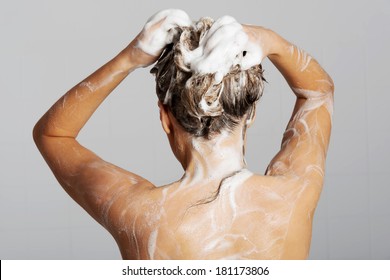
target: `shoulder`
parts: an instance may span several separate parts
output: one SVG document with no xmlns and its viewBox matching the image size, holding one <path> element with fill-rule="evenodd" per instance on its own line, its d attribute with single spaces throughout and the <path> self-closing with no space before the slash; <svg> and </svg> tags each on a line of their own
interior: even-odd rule
<svg viewBox="0 0 390 280">
<path fill-rule="evenodd" d="M 246 180 L 242 187 L 242 192 L 247 194 L 245 196 L 256 202 L 265 204 L 274 203 L 274 204 L 281 203 L 299 203 L 308 206 L 305 208 L 310 209 L 316 206 L 322 189 L 323 181 L 323 176 L 319 175 L 316 170 L 308 170 L 309 173 L 307 177 L 296 176 L 291 174 L 278 176 L 274 176 L 254 174 Z"/>
<path fill-rule="evenodd" d="M 131 177 L 132 183 L 127 183 L 125 182 L 110 195 L 110 199 L 105 202 L 102 215 L 106 225 L 111 233 L 117 232 L 118 227 L 125 228 L 137 218 L 143 216 L 144 213 L 150 212 L 150 208 L 155 204 L 154 201 L 157 201 L 160 194 L 159 188 L 148 181 L 141 178 L 139 181 L 134 181 L 134 177 Z"/>
</svg>

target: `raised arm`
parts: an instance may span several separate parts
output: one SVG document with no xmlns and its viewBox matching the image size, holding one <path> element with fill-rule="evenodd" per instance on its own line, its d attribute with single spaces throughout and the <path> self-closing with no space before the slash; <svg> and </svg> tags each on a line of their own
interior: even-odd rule
<svg viewBox="0 0 390 280">
<path fill-rule="evenodd" d="M 172 37 L 171 31 L 174 26 L 185 24 L 188 19 L 183 11 L 170 10 L 161 12 L 150 19 L 143 30 L 129 45 L 110 61 L 71 89 L 56 102 L 43 116 L 34 127 L 33 134 L 36 145 L 59 182 L 72 198 L 78 203 L 93 217 L 103 225 L 109 228 L 108 218 L 111 207 L 116 199 L 127 192 L 131 193 L 135 188 L 152 187 L 151 183 L 137 175 L 126 171 L 103 160 L 91 151 L 79 144 L 76 138 L 79 132 L 98 107 L 129 73 L 139 67 L 149 65 L 156 61 L 162 50 Z"/>
<path fill-rule="evenodd" d="M 297 98 L 293 112 L 282 139 L 281 149 L 272 160 L 267 169 L 266 174 L 276 176 L 288 176 L 305 179 L 313 184 L 322 185 L 326 156 L 330 138 L 333 107 L 333 81 L 315 59 L 301 49 L 287 41 L 274 32 L 261 27 L 245 26 L 247 32 L 253 40 L 263 49 L 264 55 L 268 57 L 285 78 Z"/>
</svg>

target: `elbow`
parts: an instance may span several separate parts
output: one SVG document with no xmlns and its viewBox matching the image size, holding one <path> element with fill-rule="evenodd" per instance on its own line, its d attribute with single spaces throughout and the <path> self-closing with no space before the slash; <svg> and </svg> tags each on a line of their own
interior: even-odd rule
<svg viewBox="0 0 390 280">
<path fill-rule="evenodd" d="M 38 148 L 44 144 L 44 140 L 50 138 L 59 138 L 76 139 L 77 134 L 75 135 L 72 134 L 65 130 L 62 130 L 58 128 L 53 128 L 53 126 L 51 122 L 46 120 L 43 116 L 35 125 L 33 128 L 32 132 L 32 136 L 34 141 Z"/>
<path fill-rule="evenodd" d="M 324 82 L 326 82 L 326 89 L 325 91 L 333 95 L 334 94 L 334 90 L 335 88 L 333 79 L 329 76 L 329 74 L 325 72 L 325 77 L 323 79 Z"/>
<path fill-rule="evenodd" d="M 33 128 L 32 132 L 32 136 L 34 141 L 37 146 L 39 145 L 40 140 L 42 137 L 41 129 L 41 125 L 39 121 L 38 121 Z"/>
<path fill-rule="evenodd" d="M 328 76 L 329 82 L 329 92 L 332 94 L 334 94 L 334 90 L 335 88 L 333 80 L 330 76 Z"/>
<path fill-rule="evenodd" d="M 43 139 L 46 134 L 45 131 L 46 126 L 47 126 L 44 121 L 44 120 L 43 116 L 34 126 L 32 132 L 32 136 L 35 143 L 38 148 L 40 148 Z"/>
</svg>

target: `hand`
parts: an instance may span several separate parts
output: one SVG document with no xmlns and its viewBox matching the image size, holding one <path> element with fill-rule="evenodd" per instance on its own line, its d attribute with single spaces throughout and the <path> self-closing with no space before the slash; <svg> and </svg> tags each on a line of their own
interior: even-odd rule
<svg viewBox="0 0 390 280">
<path fill-rule="evenodd" d="M 202 37 L 197 48 L 193 50 L 187 50 L 184 48 L 181 50 L 183 54 L 185 64 L 190 65 L 191 70 L 199 74 L 215 73 L 214 78 L 214 83 L 219 84 L 225 75 L 230 71 L 231 67 L 241 63 L 242 56 L 248 37 L 243 30 L 242 26 L 231 16 L 223 16 L 215 21 L 209 30 Z"/>
<path fill-rule="evenodd" d="M 138 66 L 146 67 L 154 63 L 158 59 L 166 45 L 172 43 L 172 41 L 177 32 L 176 27 L 181 26 L 190 26 L 192 22 L 188 15 L 184 11 L 175 9 L 169 9 L 158 12 L 148 20 L 143 29 L 137 36 L 130 45 L 132 48 L 132 53 L 133 59 Z"/>
<path fill-rule="evenodd" d="M 245 47 L 246 53 L 245 57 L 243 58 L 242 65 L 244 69 L 259 63 L 266 57 L 271 54 L 272 46 L 272 39 L 270 35 L 270 30 L 259 26 L 250 25 L 246 25 L 242 24 L 244 32 L 248 35 L 248 41 Z"/>
</svg>

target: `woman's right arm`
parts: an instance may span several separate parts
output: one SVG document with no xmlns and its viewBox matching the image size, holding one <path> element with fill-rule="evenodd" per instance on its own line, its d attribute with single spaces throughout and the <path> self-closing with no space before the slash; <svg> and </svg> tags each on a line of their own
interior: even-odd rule
<svg viewBox="0 0 390 280">
<path fill-rule="evenodd" d="M 281 149 L 272 160 L 267 168 L 266 175 L 277 176 L 286 176 L 303 179 L 311 184 L 318 185 L 321 190 L 323 181 L 326 156 L 330 137 L 332 121 L 334 84 L 332 80 L 314 58 L 301 49 L 287 41 L 273 31 L 261 27 L 251 26 L 243 26 L 251 41 L 256 43 L 261 47 L 263 52 L 283 75 L 296 97 L 296 103 L 282 140 Z"/>
</svg>

